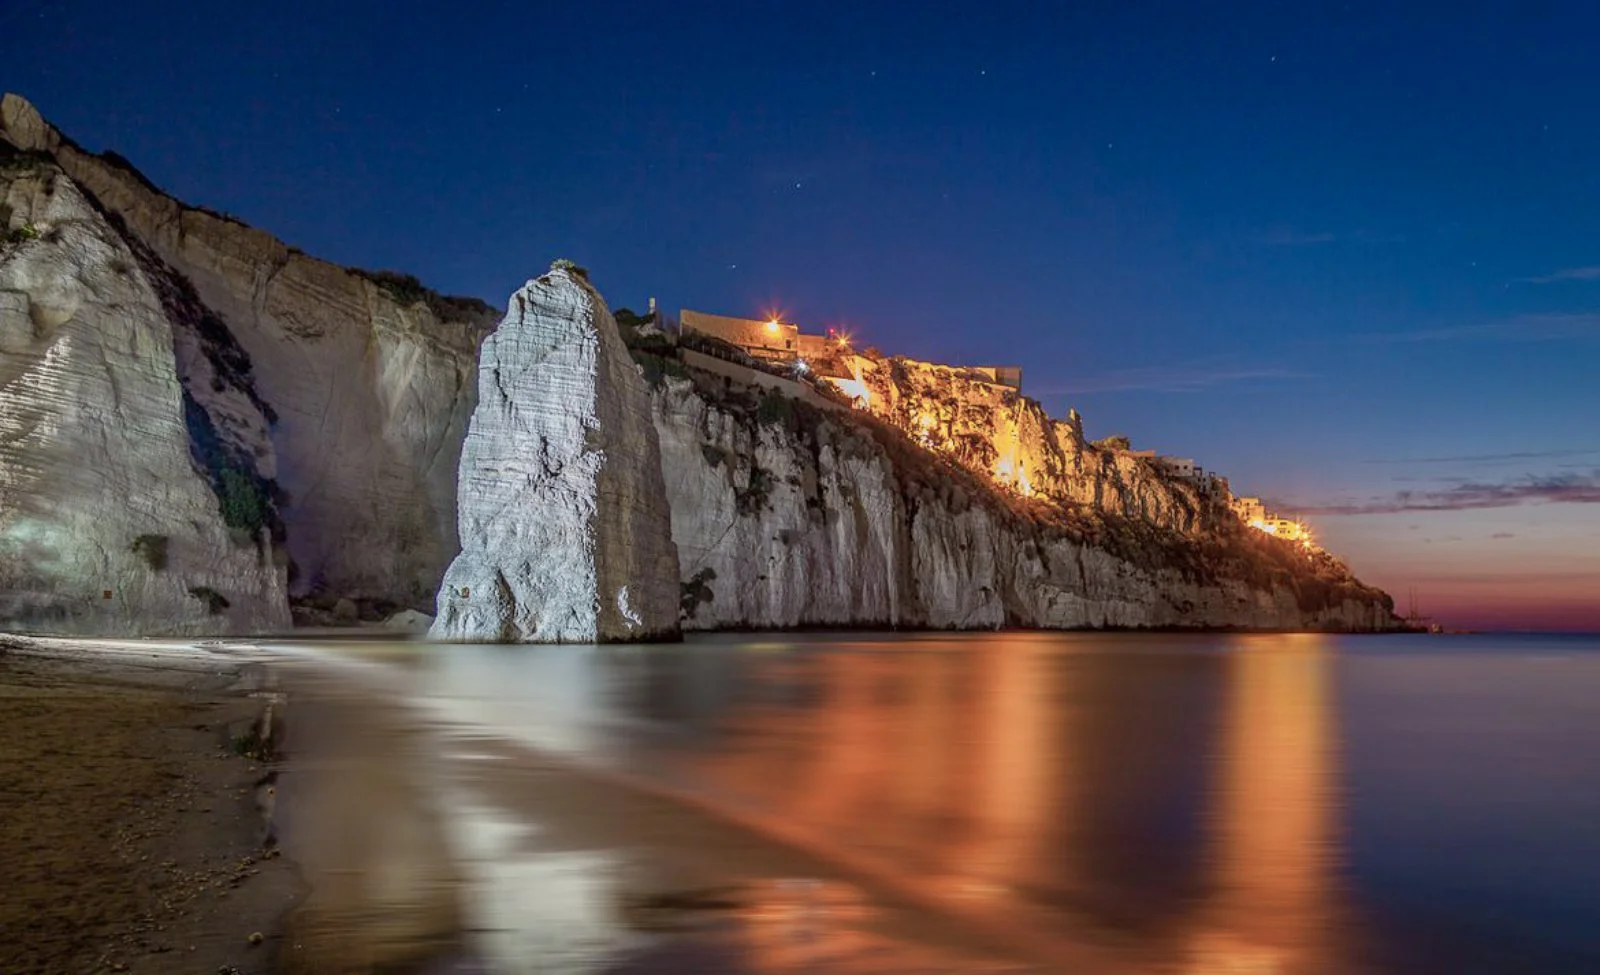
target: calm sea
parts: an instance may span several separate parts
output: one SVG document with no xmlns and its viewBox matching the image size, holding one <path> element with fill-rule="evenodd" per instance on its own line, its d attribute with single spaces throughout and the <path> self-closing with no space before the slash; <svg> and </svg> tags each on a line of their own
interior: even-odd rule
<svg viewBox="0 0 1600 975">
<path fill-rule="evenodd" d="M 700 638 L 681 646 L 594 648 L 435 647 L 410 671 L 421 699 L 533 748 L 658 786 L 904 892 L 919 904 L 984 921 L 991 935 L 1047 952 L 1053 942 L 1082 944 L 1155 971 L 1281 973 L 1600 973 L 1600 639 L 1592 636 L 1174 636 L 999 633 L 976 635 L 741 635 Z"/>
</svg>

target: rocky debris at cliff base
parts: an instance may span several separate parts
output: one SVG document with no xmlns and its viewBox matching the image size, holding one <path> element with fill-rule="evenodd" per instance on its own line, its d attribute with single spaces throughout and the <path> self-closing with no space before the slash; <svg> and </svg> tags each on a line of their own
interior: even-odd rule
<svg viewBox="0 0 1600 975">
<path fill-rule="evenodd" d="M 433 625 L 435 618 L 415 610 L 406 610 L 389 617 L 381 624 L 385 630 L 408 634 L 426 634 Z"/>
<path fill-rule="evenodd" d="M 678 566 L 648 391 L 603 301 L 578 271 L 557 268 L 517 290 L 499 327 L 482 345 L 478 400 L 463 447 L 457 496 L 462 550 L 444 575 L 431 637 L 449 641 L 526 643 L 635 641 L 676 637 L 678 630 Z"/>
</svg>

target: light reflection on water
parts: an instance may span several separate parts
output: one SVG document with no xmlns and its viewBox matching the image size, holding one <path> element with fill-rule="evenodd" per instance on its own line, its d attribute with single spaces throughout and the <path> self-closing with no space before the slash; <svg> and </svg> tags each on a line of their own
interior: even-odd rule
<svg viewBox="0 0 1600 975">
<path fill-rule="evenodd" d="M 1600 659 L 1591 643 L 1503 643 L 1284 636 L 1193 637 L 986 633 L 980 636 L 716 637 L 680 647 L 590 648 L 432 647 L 404 673 L 404 690 L 437 717 L 668 792 L 828 863 L 918 913 L 965 919 L 984 938 L 1050 970 L 1104 962 L 1105 970 L 1228 973 L 1595 971 L 1597 933 L 1580 919 L 1600 907 L 1599 778 L 1582 756 L 1600 742 Z M 759 903 L 806 868 L 716 848 L 730 832 L 680 823 L 656 805 L 648 815 L 621 791 L 572 801 L 572 784 L 514 789 L 507 769 L 528 764 L 508 753 L 498 766 L 476 747 L 458 751 L 439 798 L 455 848 L 482 882 L 474 915 L 501 932 L 500 962 L 532 950 L 527 931 L 586 933 L 575 956 L 619 960 L 640 944 L 612 916 L 637 886 L 741 884 L 719 961 L 731 971 L 869 970 L 838 956 L 801 955 L 785 937 L 760 950 Z M 556 842 L 540 835 L 558 806 L 580 820 L 601 806 L 612 807 L 609 827 Z M 1517 917 L 1518 897 L 1543 892 L 1544 913 Z M 1558 895 L 1542 890 L 1553 849 L 1569 856 L 1552 874 Z M 878 936 L 853 922 L 832 932 L 837 939 Z M 572 890 L 560 909 L 538 907 L 555 887 Z M 1441 863 L 1435 849 L 1463 852 L 1462 862 Z M 521 815 L 528 832 L 493 822 Z M 1484 844 L 1475 862 L 1462 837 Z M 835 878 L 823 890 L 855 890 Z"/>
</svg>

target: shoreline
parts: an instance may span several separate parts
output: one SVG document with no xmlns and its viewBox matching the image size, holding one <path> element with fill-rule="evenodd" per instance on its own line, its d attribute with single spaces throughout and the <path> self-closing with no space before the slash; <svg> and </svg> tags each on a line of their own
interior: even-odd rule
<svg viewBox="0 0 1600 975">
<path fill-rule="evenodd" d="M 102 652 L 87 640 L 76 649 L 0 639 L 0 793 L 13 813 L 0 824 L 0 865 L 7 874 L 7 896 L 0 905 L 0 970 L 11 972 L 111 971 L 163 975 L 177 970 L 265 975 L 276 972 L 287 918 L 307 892 L 295 866 L 273 849 L 267 815 L 274 800 L 275 698 L 249 660 L 169 652 Z"/>
</svg>

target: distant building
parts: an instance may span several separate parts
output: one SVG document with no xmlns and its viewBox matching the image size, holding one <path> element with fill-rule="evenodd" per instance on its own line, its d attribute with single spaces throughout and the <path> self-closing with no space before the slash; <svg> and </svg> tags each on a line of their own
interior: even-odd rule
<svg viewBox="0 0 1600 975">
<path fill-rule="evenodd" d="M 1306 524 L 1293 519 L 1285 518 L 1266 509 L 1261 499 L 1252 497 L 1233 498 L 1232 507 L 1239 518 L 1252 528 L 1287 540 L 1303 542 L 1314 548 L 1312 532 Z"/>
<path fill-rule="evenodd" d="M 1233 500 L 1233 509 L 1242 521 L 1252 525 L 1263 523 L 1267 520 L 1268 514 L 1260 498 L 1252 497 L 1240 497 Z"/>
<path fill-rule="evenodd" d="M 1161 456 L 1156 460 L 1166 472 L 1173 476 L 1193 480 L 1198 480 L 1203 472 L 1192 459 Z"/>
<path fill-rule="evenodd" d="M 1252 523 L 1253 527 L 1278 537 L 1293 541 L 1310 541 L 1311 533 L 1305 525 L 1294 520 L 1273 515 L 1259 523 Z"/>
<path fill-rule="evenodd" d="M 685 309 L 680 311 L 680 327 L 683 333 L 697 333 L 719 339 L 739 347 L 758 359 L 791 360 L 798 356 L 798 326 L 773 319 L 764 321 L 725 317 Z"/>
<path fill-rule="evenodd" d="M 757 359 L 787 362 L 797 359 L 813 362 L 850 353 L 849 337 L 830 330 L 825 334 L 801 333 L 797 325 L 774 318 L 766 321 L 716 315 L 685 309 L 680 312 L 680 330 L 710 336 L 735 345 Z M 958 367 L 972 379 L 1014 389 L 1021 390 L 1022 370 L 1020 366 L 984 366 L 980 367 Z"/>
<path fill-rule="evenodd" d="M 796 337 L 796 351 L 799 357 L 808 361 L 814 361 L 836 355 L 849 349 L 848 342 L 833 334 L 825 335 L 817 335 L 799 332 Z"/>
</svg>

